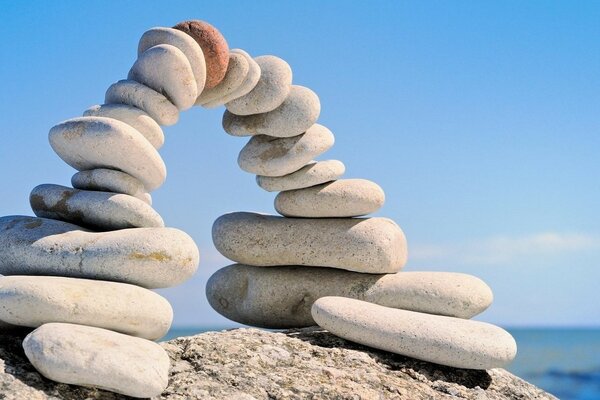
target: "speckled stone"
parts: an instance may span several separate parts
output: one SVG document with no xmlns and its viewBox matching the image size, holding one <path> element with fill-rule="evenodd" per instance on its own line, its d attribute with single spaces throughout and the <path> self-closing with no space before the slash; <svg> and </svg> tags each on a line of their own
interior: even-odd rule
<svg viewBox="0 0 600 400">
<path fill-rule="evenodd" d="M 144 136 L 156 149 L 161 148 L 164 143 L 164 134 L 158 123 L 142 110 L 135 107 L 124 104 L 105 104 L 103 105 L 95 105 L 84 112 L 82 116 L 91 116 L 112 118 L 126 123 L 131 126 Z"/>
<path fill-rule="evenodd" d="M 126 123 L 111 118 L 99 117 L 79 117 L 62 122 L 51 129 L 49 133 L 49 140 L 53 149 L 67 164 L 80 171 L 101 168 L 121 170 L 140 180 L 147 190 L 153 190 L 162 185 L 166 178 L 166 166 L 155 148 L 136 130 Z"/>
<path fill-rule="evenodd" d="M 471 275 L 442 272 L 403 272 L 396 274 L 375 275 L 327 268 L 294 266 L 262 267 L 235 264 L 220 269 L 211 276 L 206 285 L 206 296 L 212 308 L 227 318 L 243 324 L 273 329 L 306 327 L 316 325 L 311 315 L 311 305 L 319 298 L 327 296 L 340 296 L 358 299 L 389 307 L 461 318 L 470 318 L 482 312 L 491 304 L 493 297 L 490 288 L 481 280 Z"/>
<path fill-rule="evenodd" d="M 343 179 L 307 188 L 280 192 L 276 197 L 274 202 L 276 211 L 284 216 L 293 217 L 321 218 L 326 217 L 355 217 L 370 214 L 380 209 L 385 202 L 385 195 L 380 186 L 371 181 L 363 179 Z"/>
<path fill-rule="evenodd" d="M 341 161 L 335 160 L 328 160 L 324 161 L 312 161 L 297 171 L 290 174 L 279 177 L 270 177 L 259 175 L 256 176 L 257 184 L 263 189 L 270 192 L 277 191 L 283 191 L 306 188 L 332 181 L 341 177 L 345 172 L 345 166 Z"/>
<path fill-rule="evenodd" d="M 236 212 L 223 215 L 213 223 L 212 234 L 214 245 L 222 255 L 238 263 L 260 266 L 297 265 L 330 267 L 365 273 L 396 273 L 403 267 L 407 258 L 407 246 L 405 236 L 396 223 L 386 218 L 343 218 L 321 219 L 288 218 L 244 212 Z"/>
<path fill-rule="evenodd" d="M 236 99 L 226 103 L 226 108 L 232 113 L 238 115 L 246 115 L 264 113 L 274 110 L 282 104 L 290 92 L 292 80 L 292 72 L 290 66 L 283 60 L 274 56 L 264 56 L 256 57 L 255 60 L 259 66 L 261 71 L 261 76 L 255 87 L 251 91 L 245 95 Z"/>
<path fill-rule="evenodd" d="M 152 199 L 149 193 L 148 194 L 141 181 L 126 173 L 120 171 L 101 168 L 83 171 L 79 171 L 71 177 L 71 183 L 74 188 L 84 190 L 98 191 L 127 194 L 135 197 L 145 202 L 150 205 L 152 204 Z"/>
<path fill-rule="evenodd" d="M 143 52 L 138 58 L 130 70 L 128 75 L 128 79 L 141 83 L 164 95 L 180 110 L 187 110 L 193 106 L 198 96 L 197 83 L 190 63 L 183 52 L 178 48 L 174 46 L 166 44 L 161 44 L 152 47 Z"/>
<path fill-rule="evenodd" d="M 170 328 L 173 315 L 172 308 L 167 300 L 152 291 L 133 285 L 122 283 L 94 280 L 59 277 L 37 276 L 0 276 L 0 319 L 14 325 L 30 327 L 38 327 L 46 323 L 61 322 L 92 326 L 108 329 L 134 336 L 155 340 L 164 336 Z"/>
<path fill-rule="evenodd" d="M 125 104 L 133 106 L 143 110 L 153 119 L 159 124 L 164 126 L 173 125 L 178 122 L 179 112 L 176 106 L 172 103 L 162 94 L 138 82 L 131 80 L 121 80 L 111 85 L 107 90 L 105 96 L 105 103 L 110 104 Z"/>
<path fill-rule="evenodd" d="M 242 54 L 248 63 L 249 69 L 242 83 L 234 90 L 230 93 L 215 100 L 203 104 L 204 107 L 209 108 L 217 107 L 243 96 L 249 93 L 257 84 L 260 78 L 261 72 L 260 67 L 256 61 L 246 52 L 240 49 L 234 49 L 230 51 L 233 53 Z"/>
<path fill-rule="evenodd" d="M 195 105 L 201 105 L 205 107 L 215 107 L 223 104 L 226 102 L 220 102 L 219 99 L 224 98 L 234 92 L 244 81 L 249 71 L 250 67 L 247 58 L 242 54 L 230 52 L 228 65 L 226 74 L 222 81 L 213 88 L 205 90 L 198 98 Z"/>
<path fill-rule="evenodd" d="M 36 216 L 43 218 L 57 219 L 99 230 L 113 230 L 131 228 L 154 227 L 164 227 L 163 219 L 152 207 L 145 202 L 132 196 L 124 194 L 96 191 L 81 190 L 53 184 L 43 184 L 34 188 L 30 195 L 30 201 L 31 207 Z"/>
<path fill-rule="evenodd" d="M 76 385 L 96 387 L 139 398 L 146 398 L 160 395 L 167 386 L 170 363 L 169 357 L 163 348 L 155 342 L 118 333 L 105 329 L 65 323 L 51 323 L 40 326 L 23 340 L 23 348 L 28 359 L 39 372 L 47 378 L 58 382 Z"/>
<path fill-rule="evenodd" d="M 189 35 L 177 29 L 162 27 L 155 27 L 145 32 L 140 39 L 138 46 L 138 57 L 151 47 L 161 44 L 166 44 L 174 46 L 183 52 L 190 64 L 195 78 L 197 91 L 198 94 L 202 93 L 206 80 L 206 64 L 202 50 L 196 41 Z"/>
<path fill-rule="evenodd" d="M 302 134 L 316 122 L 320 113 L 320 102 L 318 96 L 311 90 L 302 86 L 292 85 L 288 96 L 278 108 L 266 113 L 242 116 L 234 114 L 228 111 L 224 113 L 222 124 L 225 131 L 234 136 L 268 135 L 274 137 L 290 137 Z"/>
<path fill-rule="evenodd" d="M 206 65 L 207 73 L 205 89 L 210 89 L 219 84 L 226 74 L 229 57 L 229 47 L 223 35 L 212 25 L 204 21 L 196 20 L 191 20 L 178 23 L 173 28 L 184 32 L 193 38 L 198 44 L 202 50 Z"/>
<path fill-rule="evenodd" d="M 76 225 L 56 220 L 22 216 L 0 217 L 0 275 L 41 275 L 96 279 L 129 283 L 148 288 L 161 288 L 174 286 L 183 282 L 193 275 L 198 266 L 199 252 L 192 238 L 182 231 L 172 228 L 137 228 L 106 232 L 89 232 Z"/>
<path fill-rule="evenodd" d="M 238 155 L 238 164 L 242 170 L 254 174 L 266 176 L 283 176 L 299 170 L 315 157 L 323 153 L 334 145 L 334 137 L 330 130 L 320 124 L 315 124 L 303 134 L 289 138 L 278 138 L 262 135 L 252 137 Z"/>
<path fill-rule="evenodd" d="M 451 367 L 471 369 L 488 369 L 502 367 L 511 362 L 516 354 L 516 343 L 510 334 L 497 326 L 482 322 L 395 309 L 363 301 L 341 297 L 324 297 L 317 300 L 312 307 L 312 316 L 319 326 L 344 339 L 379 349 Z"/>
</svg>

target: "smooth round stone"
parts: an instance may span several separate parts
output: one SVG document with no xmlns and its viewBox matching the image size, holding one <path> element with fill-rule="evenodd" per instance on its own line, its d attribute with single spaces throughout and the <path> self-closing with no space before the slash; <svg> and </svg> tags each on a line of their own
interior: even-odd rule
<svg viewBox="0 0 600 400">
<path fill-rule="evenodd" d="M 516 354 L 516 343 L 510 334 L 497 326 L 482 322 L 396 309 L 358 300 L 341 297 L 324 297 L 317 300 L 312 307 L 312 316 L 319 326 L 344 339 L 379 349 L 451 367 L 473 369 L 488 369 L 502 367 L 511 362 Z"/>
<path fill-rule="evenodd" d="M 309 327 L 316 324 L 311 315 L 311 306 L 317 299 L 327 296 L 339 296 L 359 299 L 388 307 L 462 318 L 470 318 L 482 312 L 491 304 L 493 297 L 490 288 L 481 280 L 471 275 L 442 272 L 403 272 L 396 274 L 374 275 L 326 268 L 293 266 L 276 266 L 267 268 L 240 264 L 235 264 L 223 268 L 214 273 L 207 282 L 206 293 L 210 305 L 218 312 L 227 318 L 243 324 L 273 329 Z"/>
<path fill-rule="evenodd" d="M 205 104 L 210 104 L 210 107 L 215 107 L 224 104 L 219 102 L 218 99 L 225 97 L 232 93 L 244 82 L 245 78 L 249 71 L 250 66 L 245 56 L 241 54 L 230 52 L 229 57 L 228 68 L 225 76 L 221 82 L 216 86 L 203 92 L 196 101 L 196 105 L 201 105 L 206 107 Z"/>
<path fill-rule="evenodd" d="M 252 137 L 238 155 L 238 164 L 242 170 L 254 174 L 268 176 L 281 176 L 289 174 L 300 169 L 315 157 L 323 153 L 334 145 L 334 136 L 328 128 L 318 124 L 313 124 L 304 134 L 289 138 L 278 138 L 262 135 Z"/>
<path fill-rule="evenodd" d="M 345 172 L 345 166 L 341 161 L 335 160 L 328 160 L 324 161 L 312 161 L 297 171 L 290 174 L 279 177 L 271 177 L 259 175 L 256 176 L 257 184 L 263 189 L 270 192 L 279 191 L 283 191 L 306 188 L 335 180 L 341 177 Z"/>
<path fill-rule="evenodd" d="M 154 342 L 95 327 L 63 323 L 50 323 L 41 326 L 28 335 L 23 342 L 24 351 L 31 364 L 46 378 L 63 383 L 98 388 L 138 398 L 147 398 L 160 395 L 167 387 L 170 362 L 168 355 L 160 345 Z"/>
<path fill-rule="evenodd" d="M 166 178 L 166 166 L 155 148 L 136 130 L 127 124 L 112 118 L 98 117 L 80 117 L 67 120 L 53 127 L 49 133 L 50 144 L 59 157 L 69 165 L 80 171 L 101 168 L 114 169 L 122 171 L 140 180 L 147 190 L 154 190 L 163 184 Z"/>
<path fill-rule="evenodd" d="M 385 202 L 385 195 L 380 186 L 371 181 L 363 179 L 343 179 L 307 188 L 280 192 L 276 197 L 274 202 L 276 211 L 284 216 L 291 217 L 321 218 L 326 217 L 355 217 L 370 214 L 380 209 Z"/>
<path fill-rule="evenodd" d="M 226 103 L 226 108 L 232 113 L 238 115 L 247 115 L 265 113 L 273 110 L 280 106 L 289 94 L 291 88 L 292 78 L 292 71 L 289 65 L 283 60 L 275 56 L 267 55 L 254 58 L 260 68 L 261 75 L 259 80 L 256 85 L 250 92 L 243 96 Z"/>
<path fill-rule="evenodd" d="M 9 216 L 0 218 L 0 275 L 41 275 L 96 279 L 129 283 L 148 288 L 160 288 L 176 286 L 191 277 L 197 268 L 199 260 L 199 252 L 192 238 L 182 231 L 172 228 L 136 228 L 105 232 L 89 232 L 76 225 L 57 220 L 20 216 Z"/>
<path fill-rule="evenodd" d="M 127 194 L 135 197 L 151 205 L 152 204 L 151 197 L 147 192 L 140 180 L 126 173 L 120 171 L 101 168 L 83 171 L 80 171 L 73 175 L 71 179 L 72 186 L 77 189 L 118 193 Z"/>
<path fill-rule="evenodd" d="M 164 227 L 163 219 L 152 207 L 145 202 L 130 195 L 106 192 L 81 190 L 53 184 L 42 184 L 34 188 L 30 195 L 30 202 L 32 209 L 36 216 L 43 218 L 57 219 L 92 228 L 98 230 L 114 230 L 130 228 L 155 227 Z"/>
<path fill-rule="evenodd" d="M 164 336 L 170 328 L 173 315 L 172 309 L 168 301 L 153 291 L 129 284 L 94 280 L 59 277 L 37 276 L 0 276 L 0 320 L 19 326 L 36 327 L 53 322 L 63 322 L 98 327 L 152 340 L 156 340 Z"/>
<path fill-rule="evenodd" d="M 279 107 L 269 112 L 258 114 L 242 116 L 234 114 L 226 110 L 224 114 L 222 124 L 225 131 L 234 136 L 268 135 L 274 137 L 290 137 L 302 134 L 316 122 L 320 113 L 320 102 L 318 96 L 311 90 L 302 86 L 292 85 L 288 96 Z"/>
<path fill-rule="evenodd" d="M 173 28 L 184 32 L 193 38 L 201 48 L 203 53 L 206 65 L 207 73 L 205 89 L 210 89 L 219 84 L 226 74 L 229 57 L 229 47 L 223 35 L 213 26 L 205 21 L 195 20 L 188 20 L 177 24 Z"/>
<path fill-rule="evenodd" d="M 84 112 L 83 116 L 112 118 L 123 122 L 129 125 L 135 129 L 140 133 L 157 149 L 161 148 L 164 143 L 164 134 L 158 123 L 142 110 L 135 107 L 124 104 L 105 104 L 103 105 L 95 105 Z"/>
<path fill-rule="evenodd" d="M 183 52 L 190 64 L 196 82 L 197 94 L 203 91 L 206 80 L 206 64 L 202 50 L 196 41 L 189 35 L 177 29 L 162 27 L 155 27 L 145 32 L 140 39 L 138 46 L 138 57 L 150 48 L 160 44 L 167 44 L 176 47 Z"/>
<path fill-rule="evenodd" d="M 183 52 L 178 48 L 174 46 L 166 44 L 161 44 L 152 47 L 143 52 L 138 58 L 129 72 L 128 79 L 136 81 L 147 86 L 164 95 L 180 110 L 186 110 L 193 106 L 198 95 L 197 85 L 193 70 L 188 60 Z"/>
<path fill-rule="evenodd" d="M 222 215 L 213 223 L 212 234 L 214 245 L 222 255 L 238 263 L 259 266 L 301 265 L 329 267 L 365 273 L 396 273 L 403 267 L 407 259 L 407 246 L 404 234 L 397 224 L 386 218 L 346 218 L 318 219 L 288 218 L 245 212 L 236 212 Z"/>
</svg>

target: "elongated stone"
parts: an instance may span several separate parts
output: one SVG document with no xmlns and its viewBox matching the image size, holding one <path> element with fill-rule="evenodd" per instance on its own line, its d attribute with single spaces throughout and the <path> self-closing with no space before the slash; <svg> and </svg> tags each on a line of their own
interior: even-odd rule
<svg viewBox="0 0 600 400">
<path fill-rule="evenodd" d="M 158 339 L 164 336 L 170 328 L 173 315 L 172 309 L 168 301 L 152 291 L 133 285 L 122 283 L 94 280 L 59 277 L 37 276 L 0 276 L 0 320 L 19 326 L 36 327 L 53 322 L 63 322 L 98 327 L 152 340 Z"/>
<path fill-rule="evenodd" d="M 229 93 L 212 101 L 206 102 L 203 106 L 207 108 L 213 108 L 222 105 L 247 94 L 256 86 L 260 78 L 261 72 L 260 67 L 256 61 L 245 51 L 240 49 L 233 49 L 230 53 L 237 53 L 243 55 L 248 63 L 249 68 L 244 80 L 236 89 Z"/>
<path fill-rule="evenodd" d="M 312 307 L 312 316 L 321 327 L 342 338 L 375 348 L 451 367 L 473 369 L 488 369 L 502 367 L 511 362 L 516 354 L 516 343 L 510 334 L 497 326 L 482 322 L 395 309 L 363 301 L 341 297 L 324 297 L 317 300 Z"/>
<path fill-rule="evenodd" d="M 105 96 L 105 103 L 110 104 L 127 104 L 143 110 L 153 119 L 159 124 L 165 126 L 177 123 L 179 116 L 179 112 L 177 108 L 167 97 L 153 89 L 133 80 L 121 80 L 111 85 L 107 90 Z"/>
<path fill-rule="evenodd" d="M 145 85 L 164 95 L 180 110 L 186 110 L 193 106 L 198 95 L 197 85 L 193 71 L 189 61 L 181 50 L 174 46 L 166 44 L 159 44 L 148 49 L 141 54 L 136 61 L 129 72 L 128 79 L 136 81 Z"/>
<path fill-rule="evenodd" d="M 392 220 L 385 218 L 343 218 L 321 219 L 286 218 L 275 216 L 244 212 L 236 212 L 223 215 L 213 223 L 212 234 L 214 245 L 221 254 L 235 262 L 258 266 L 299 265 L 329 267 L 367 273 L 394 273 L 399 271 L 406 262 L 407 256 L 407 246 L 405 237 L 401 229 Z"/>
<path fill-rule="evenodd" d="M 164 143 L 164 134 L 158 123 L 142 110 L 126 104 L 105 104 L 103 105 L 97 105 L 90 108 L 83 113 L 83 116 L 91 116 L 112 118 L 126 123 L 135 129 L 140 133 L 157 149 L 161 148 Z"/>
<path fill-rule="evenodd" d="M 170 363 L 168 355 L 162 347 L 156 343 L 148 340 L 134 337 L 99 328 L 65 323 L 49 323 L 37 328 L 24 339 L 23 346 L 26 356 L 36 369 L 45 377 L 58 382 L 76 385 L 96 387 L 134 397 L 145 398 L 159 396 L 168 385 L 168 375 Z"/>
<path fill-rule="evenodd" d="M 249 71 L 250 67 L 246 57 L 242 54 L 230 52 L 228 65 L 226 74 L 222 81 L 216 86 L 203 92 L 196 101 L 196 105 L 200 105 L 211 104 L 211 107 L 222 104 L 217 100 L 229 95 L 235 91 L 244 81 Z"/>
<path fill-rule="evenodd" d="M 246 115 L 264 113 L 274 110 L 282 104 L 290 92 L 292 79 L 292 72 L 290 66 L 283 60 L 277 57 L 269 55 L 257 57 L 255 59 L 260 68 L 261 75 L 259 80 L 256 85 L 250 92 L 243 96 L 226 103 L 226 108 L 232 113 L 239 115 Z"/>
<path fill-rule="evenodd" d="M 161 44 L 167 44 L 176 47 L 181 50 L 189 62 L 196 82 L 197 94 L 202 93 L 206 80 L 207 73 L 205 60 L 202 50 L 196 41 L 189 35 L 177 29 L 162 27 L 155 27 L 145 32 L 140 39 L 138 46 L 138 57 L 147 50 L 152 47 Z"/>
<path fill-rule="evenodd" d="M 106 192 L 82 190 L 51 184 L 43 184 L 34 188 L 30 195 L 30 203 L 33 211 L 38 217 L 62 220 L 76 224 L 91 227 L 97 230 L 113 230 L 131 228 L 154 227 L 164 227 L 163 219 L 153 208 L 143 201 L 130 195 Z"/>
<path fill-rule="evenodd" d="M 323 153 L 334 145 L 334 137 L 330 130 L 320 124 L 315 124 L 303 134 L 289 138 L 278 138 L 262 135 L 252 137 L 240 152 L 238 158 L 238 164 L 242 170 L 259 175 L 268 176 L 283 176 L 294 172 L 300 169 L 315 157 Z"/>
<path fill-rule="evenodd" d="M 147 192 L 140 180 L 126 173 L 120 171 L 101 168 L 83 171 L 79 171 L 71 177 L 71 184 L 77 189 L 127 194 L 133 196 L 142 200 L 148 204 L 152 205 L 152 198 Z"/>
<path fill-rule="evenodd" d="M 51 129 L 49 133 L 49 140 L 53 149 L 67 164 L 80 171 L 101 168 L 121 170 L 140 180 L 148 191 L 160 187 L 166 178 L 166 166 L 155 148 L 136 130 L 127 124 L 112 118 L 98 117 L 79 117 L 62 122 Z"/>
<path fill-rule="evenodd" d="M 280 192 L 275 199 L 275 210 L 283 216 L 292 217 L 323 218 L 321 217 L 353 217 L 365 215 L 375 212 L 384 204 L 385 195 L 380 186 L 371 181 L 363 179 L 343 179 L 307 188 Z"/>
<path fill-rule="evenodd" d="M 403 272 L 396 274 L 374 275 L 326 268 L 295 266 L 276 266 L 267 268 L 240 264 L 234 264 L 216 271 L 207 282 L 206 293 L 210 305 L 218 312 L 227 318 L 243 324 L 274 329 L 308 327 L 316 324 L 311 314 L 311 305 L 319 298 L 327 296 L 339 296 L 359 299 L 388 307 L 462 318 L 470 318 L 482 312 L 491 304 L 493 297 L 490 288 L 481 280 L 471 275 L 443 272 Z"/>
<path fill-rule="evenodd" d="M 316 122 L 320 113 L 320 104 L 318 96 L 311 90 L 302 86 L 292 85 L 289 94 L 280 106 L 273 110 L 265 113 L 241 116 L 232 113 L 227 110 L 224 114 L 222 124 L 225 131 L 234 136 L 242 136 L 265 135 L 276 137 L 290 137 L 302 134 Z"/>
<path fill-rule="evenodd" d="M 259 175 L 256 176 L 256 183 L 263 189 L 270 192 L 277 191 L 283 191 L 306 188 L 332 181 L 341 177 L 345 172 L 345 166 L 341 161 L 335 160 L 328 160 L 324 161 L 314 161 L 310 162 L 300 169 L 290 174 L 278 177 L 270 177 Z"/>
<path fill-rule="evenodd" d="M 39 275 L 73 277 L 125 282 L 148 288 L 161 288 L 175 286 L 188 279 L 197 269 L 199 258 L 198 250 L 192 238 L 182 231 L 172 228 L 137 228 L 98 233 L 86 231 L 79 226 L 57 220 L 20 216 L 9 216 L 0 218 L 0 275 Z"/>
</svg>

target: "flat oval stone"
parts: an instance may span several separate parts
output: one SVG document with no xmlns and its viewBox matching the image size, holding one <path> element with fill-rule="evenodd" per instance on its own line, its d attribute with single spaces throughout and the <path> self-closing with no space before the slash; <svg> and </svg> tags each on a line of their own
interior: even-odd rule
<svg viewBox="0 0 600 400">
<path fill-rule="evenodd" d="M 385 195 L 380 186 L 371 181 L 363 179 L 343 179 L 307 188 L 280 192 L 276 197 L 274 202 L 276 211 L 284 216 L 293 217 L 321 218 L 326 217 L 355 217 L 370 214 L 380 209 L 385 202 Z"/>
<path fill-rule="evenodd" d="M 168 355 L 160 345 L 154 342 L 99 328 L 65 323 L 50 323 L 41 326 L 28 335 L 23 342 L 24 351 L 31 364 L 46 378 L 62 383 L 99 388 L 139 398 L 146 398 L 160 395 L 167 388 L 170 363 Z"/>
<path fill-rule="evenodd" d="M 371 347 L 451 367 L 473 369 L 488 369 L 502 367 L 511 362 L 516 354 L 516 343 L 510 334 L 497 326 L 482 322 L 396 309 L 358 300 L 341 297 L 324 297 L 317 300 L 312 307 L 312 316 L 321 327 L 342 338 Z"/>
<path fill-rule="evenodd" d="M 491 304 L 493 297 L 490 288 L 481 280 L 471 275 L 442 272 L 403 272 L 396 274 L 374 275 L 326 268 L 295 266 L 275 266 L 267 268 L 240 264 L 235 264 L 220 269 L 211 276 L 206 285 L 206 295 L 211 307 L 228 319 L 247 325 L 276 329 L 308 327 L 316 324 L 311 314 L 311 306 L 317 299 L 327 296 L 339 296 L 363 300 L 388 307 L 462 318 L 470 318 L 482 312 Z"/>
<path fill-rule="evenodd" d="M 143 52 L 138 58 L 129 72 L 128 79 L 136 81 L 149 87 L 160 93 L 164 94 L 179 110 L 185 110 L 191 108 L 194 104 L 198 96 L 197 83 L 190 63 L 183 52 L 178 48 L 174 46 L 166 44 L 161 44 L 152 47 Z"/>
<path fill-rule="evenodd" d="M 222 215 L 213 223 L 212 234 L 214 245 L 222 255 L 238 263 L 260 266 L 302 265 L 328 267 L 366 273 L 396 273 L 403 267 L 407 258 L 407 246 L 404 234 L 397 224 L 386 218 L 342 218 L 320 219 L 289 218 L 245 212 L 236 212 Z"/>
<path fill-rule="evenodd" d="M 140 180 L 147 190 L 153 190 L 162 185 L 166 178 L 166 166 L 155 148 L 136 130 L 127 124 L 112 118 L 98 117 L 80 117 L 67 120 L 53 127 L 49 133 L 50 144 L 59 157 L 69 165 L 80 171 L 101 168 L 121 170 Z"/>
<path fill-rule="evenodd" d="M 234 136 L 266 135 L 274 137 L 290 137 L 300 135 L 312 126 L 318 119 L 320 112 L 320 102 L 318 96 L 311 90 L 302 86 L 292 85 L 289 94 L 280 106 L 273 110 L 265 113 L 241 116 L 225 111 L 222 122 L 223 127 L 226 132 Z"/>
<path fill-rule="evenodd" d="M 101 168 L 83 171 L 80 171 L 73 175 L 71 179 L 72 186 L 77 189 L 127 194 L 135 197 L 151 205 L 152 201 L 151 197 L 146 191 L 141 181 L 126 173 L 120 171 Z"/>
<path fill-rule="evenodd" d="M 127 104 L 143 110 L 153 119 L 159 124 L 164 126 L 173 125 L 178 121 L 179 116 L 179 112 L 176 106 L 162 94 L 138 82 L 131 80 L 121 80 L 111 85 L 107 90 L 105 96 L 105 103 L 110 104 Z"/>
<path fill-rule="evenodd" d="M 160 44 L 167 44 L 176 47 L 183 52 L 190 64 L 196 83 L 197 93 L 199 94 L 203 91 L 207 76 L 206 65 L 202 50 L 196 41 L 189 35 L 177 29 L 162 27 L 155 27 L 145 32 L 140 39 L 138 46 L 138 57 L 143 53 L 150 48 Z"/>
<path fill-rule="evenodd" d="M 172 228 L 136 228 L 105 232 L 89 232 L 76 225 L 56 220 L 21 216 L 0 217 L 0 275 L 41 275 L 96 279 L 129 283 L 148 288 L 161 288 L 175 286 L 190 278 L 197 269 L 199 258 L 199 252 L 192 238 L 182 231 Z"/>
<path fill-rule="evenodd" d="M 130 195 L 106 192 L 81 190 L 52 184 L 43 184 L 34 188 L 30 195 L 30 204 L 35 215 L 42 218 L 56 219 L 92 228 L 96 230 L 113 230 L 131 228 L 154 227 L 164 227 L 163 219 L 152 207 L 143 201 Z"/>
<path fill-rule="evenodd" d="M 283 60 L 274 56 L 264 56 L 256 57 L 255 60 L 260 67 L 261 75 L 259 80 L 256 85 L 250 92 L 243 96 L 229 102 L 225 105 L 228 111 L 237 115 L 246 115 L 264 113 L 274 110 L 282 104 L 290 92 L 292 80 L 292 71 L 289 65 Z"/>
<path fill-rule="evenodd" d="M 290 174 L 279 177 L 270 177 L 259 175 L 256 176 L 257 184 L 263 189 L 270 192 L 277 191 L 282 191 L 300 189 L 313 186 L 332 181 L 341 177 L 345 172 L 345 166 L 341 161 L 335 160 L 327 160 L 325 161 L 312 161 L 297 171 Z"/>
<path fill-rule="evenodd" d="M 229 95 L 235 91 L 244 81 L 250 69 L 249 63 L 244 55 L 238 53 L 230 52 L 228 65 L 226 74 L 220 83 L 213 88 L 205 90 L 198 98 L 195 105 L 200 105 L 211 104 L 210 107 L 214 107 L 224 104 L 219 102 L 217 100 Z"/>
<path fill-rule="evenodd" d="M 39 276 L 0 276 L 0 320 L 19 326 L 36 327 L 53 322 L 60 322 L 99 327 L 152 340 L 156 340 L 164 336 L 170 328 L 173 315 L 172 309 L 168 301 L 153 291 L 129 284 L 94 280 L 59 277 Z"/>
<path fill-rule="evenodd" d="M 229 48 L 227 42 L 221 33 L 212 25 L 204 21 L 198 20 L 188 20 L 177 24 L 173 28 L 184 32 L 193 38 L 198 44 L 202 50 L 206 64 L 207 74 L 205 89 L 210 89 L 219 84 L 226 74 L 229 57 Z"/>
<path fill-rule="evenodd" d="M 238 164 L 242 170 L 254 174 L 268 176 L 283 176 L 299 170 L 315 157 L 323 153 L 334 145 L 334 137 L 330 130 L 320 124 L 313 124 L 304 134 L 289 138 L 278 138 L 262 135 L 252 137 L 240 152 L 238 158 Z"/>
</svg>

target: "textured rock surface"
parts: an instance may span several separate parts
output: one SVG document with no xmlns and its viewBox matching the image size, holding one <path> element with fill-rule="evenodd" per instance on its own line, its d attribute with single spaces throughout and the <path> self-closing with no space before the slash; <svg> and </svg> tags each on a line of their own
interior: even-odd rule
<svg viewBox="0 0 600 400">
<path fill-rule="evenodd" d="M 78 189 L 128 194 L 142 200 L 151 205 L 152 201 L 150 194 L 146 192 L 145 188 L 141 181 L 128 174 L 120 171 L 102 168 L 92 169 L 93 170 L 80 171 L 73 175 L 71 179 L 71 183 L 73 187 Z"/>
<path fill-rule="evenodd" d="M 290 174 L 279 177 L 270 177 L 257 175 L 256 180 L 257 184 L 263 189 L 270 192 L 277 191 L 283 191 L 306 188 L 328 182 L 339 178 L 345 173 L 345 166 L 341 161 L 335 160 L 326 160 L 324 161 L 314 161 L 309 163 L 297 171 Z"/>
<path fill-rule="evenodd" d="M 206 103 L 202 106 L 209 108 L 215 107 L 226 103 L 235 99 L 247 95 L 256 85 L 260 78 L 261 72 L 260 67 L 256 61 L 246 52 L 240 49 L 234 49 L 229 52 L 243 55 L 248 63 L 249 69 L 242 83 L 234 90 L 227 95 Z"/>
<path fill-rule="evenodd" d="M 225 103 L 225 101 L 221 102 L 215 100 L 217 100 L 225 98 L 235 92 L 243 83 L 250 69 L 250 65 L 246 56 L 236 52 L 229 52 L 229 61 L 226 74 L 222 81 L 213 88 L 204 90 L 199 96 L 196 102 L 197 105 L 209 104 L 214 107 L 214 106 Z"/>
<path fill-rule="evenodd" d="M 309 328 L 303 330 L 275 333 L 252 329 L 243 329 L 221 332 L 211 332 L 192 337 L 176 339 L 162 344 L 170 356 L 172 365 L 168 387 L 158 399 L 173 400 L 195 399 L 212 400 L 232 399 L 237 400 L 297 400 L 306 399 L 337 400 L 432 400 L 468 399 L 473 400 L 499 400 L 520 399 L 555 400 L 556 398 L 502 369 L 483 371 L 449 368 L 367 348 L 345 341 L 319 329 Z M 19 330 L 12 333 L 0 332 L 0 397 L 10 400 L 78 400 L 85 399 L 108 400 L 126 400 L 125 396 L 98 390 L 56 383 L 43 378 L 26 359 L 21 344 L 25 332 Z"/>
</svg>

